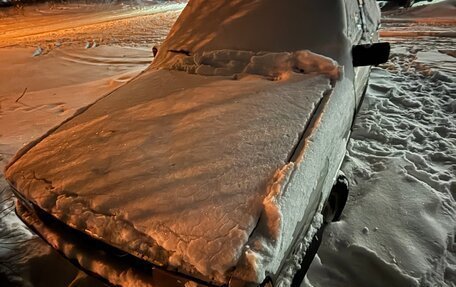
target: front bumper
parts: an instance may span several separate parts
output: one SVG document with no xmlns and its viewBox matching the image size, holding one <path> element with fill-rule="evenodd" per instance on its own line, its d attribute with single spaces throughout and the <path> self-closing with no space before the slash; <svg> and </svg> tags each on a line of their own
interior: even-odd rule
<svg viewBox="0 0 456 287">
<path fill-rule="evenodd" d="M 91 237 L 82 232 L 68 226 L 32 203 L 31 203 L 19 196 L 16 205 L 16 212 L 20 219 L 46 242 L 72 263 L 89 274 L 98 278 L 109 285 L 116 286 L 151 286 L 158 287 L 217 287 L 206 282 L 186 276 L 180 273 L 163 269 Z"/>
<path fill-rule="evenodd" d="M 17 198 L 16 205 L 16 214 L 25 224 L 48 244 L 79 269 L 111 286 L 170 287 L 228 287 L 228 285 L 218 286 L 186 275 L 175 271 L 170 271 L 134 256 L 90 236 L 83 232 L 70 227 L 29 201 L 13 188 L 15 194 Z M 300 286 L 307 270 L 318 249 L 324 227 L 322 227 L 317 233 L 307 251 L 300 268 L 296 274 L 291 286 L 296 287 Z M 274 278 L 268 277 L 259 287 L 274 287 Z M 238 282 L 230 282 L 230 286 L 252 286 L 254 285 Z M 307 222 L 306 227 L 311 223 Z"/>
</svg>

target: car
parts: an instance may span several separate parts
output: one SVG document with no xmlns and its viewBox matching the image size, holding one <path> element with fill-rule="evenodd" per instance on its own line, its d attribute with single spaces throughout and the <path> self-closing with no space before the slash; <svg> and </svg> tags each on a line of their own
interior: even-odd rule
<svg viewBox="0 0 456 287">
<path fill-rule="evenodd" d="M 5 169 L 6 177 L 18 199 L 16 209 L 18 216 L 56 250 L 81 268 L 115 286 L 299 286 L 316 251 L 325 224 L 340 218 L 348 193 L 346 181 L 339 173 L 355 116 L 367 86 L 371 65 L 377 65 L 388 60 L 389 44 L 377 42 L 380 14 L 376 1 L 337 0 L 237 1 L 216 1 L 190 0 L 157 52 L 152 65 L 135 78 L 86 107 L 18 152 Z"/>
</svg>

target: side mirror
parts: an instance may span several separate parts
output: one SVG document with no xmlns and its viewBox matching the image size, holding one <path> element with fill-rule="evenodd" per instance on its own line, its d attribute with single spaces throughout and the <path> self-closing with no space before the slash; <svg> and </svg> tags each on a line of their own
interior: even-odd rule
<svg viewBox="0 0 456 287">
<path fill-rule="evenodd" d="M 390 42 L 379 42 L 381 43 L 366 44 L 360 45 L 356 45 L 352 47 L 352 53 L 353 65 L 354 67 L 365 66 L 378 65 L 387 62 L 389 57 L 390 51 Z"/>
</svg>

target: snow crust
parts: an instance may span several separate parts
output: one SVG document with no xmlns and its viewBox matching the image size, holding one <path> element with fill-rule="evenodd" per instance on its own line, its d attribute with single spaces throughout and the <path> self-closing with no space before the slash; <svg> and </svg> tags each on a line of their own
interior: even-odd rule
<svg viewBox="0 0 456 287">
<path fill-rule="evenodd" d="M 141 286 L 153 286 L 146 280 L 126 266 L 111 264 L 109 265 L 105 263 L 101 252 L 95 252 L 89 254 L 75 242 L 75 238 L 71 239 L 46 225 L 33 214 L 28 211 L 22 204 L 17 206 L 19 213 L 25 222 L 34 227 L 45 240 L 54 248 L 62 252 L 67 257 L 77 261 L 82 266 L 88 270 L 102 276 L 110 282 L 114 284 L 126 287 Z M 73 282 L 77 282 L 79 278 L 75 278 Z"/>
</svg>

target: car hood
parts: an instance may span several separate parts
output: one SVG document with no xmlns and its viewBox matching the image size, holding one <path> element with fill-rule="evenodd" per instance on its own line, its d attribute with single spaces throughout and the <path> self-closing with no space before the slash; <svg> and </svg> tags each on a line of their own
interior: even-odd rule
<svg viewBox="0 0 456 287">
<path fill-rule="evenodd" d="M 243 250 L 265 209 L 264 202 L 275 174 L 286 165 L 294 152 L 318 103 L 331 88 L 330 78 L 319 73 L 307 74 L 294 73 L 285 79 L 272 81 L 258 75 L 245 75 L 239 78 L 215 76 L 209 77 L 165 69 L 147 71 L 132 81 L 86 108 L 19 153 L 6 170 L 6 177 L 25 198 L 70 226 L 143 259 L 211 282 L 226 283 L 241 257 Z"/>
</svg>

